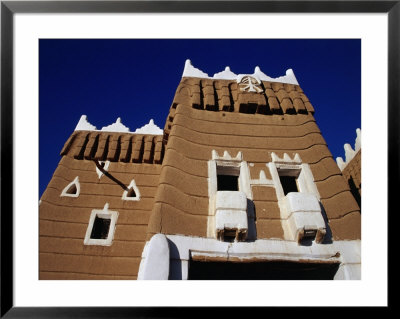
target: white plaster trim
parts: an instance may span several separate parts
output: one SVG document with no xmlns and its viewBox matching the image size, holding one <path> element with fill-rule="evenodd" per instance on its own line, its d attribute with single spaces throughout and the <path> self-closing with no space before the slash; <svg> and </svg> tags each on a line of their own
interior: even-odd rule
<svg viewBox="0 0 400 319">
<path fill-rule="evenodd" d="M 106 160 L 108 161 L 98 161 L 99 164 L 105 163 L 104 167 L 102 168 L 106 171 L 108 171 L 110 163 L 110 161 Z M 98 175 L 99 180 L 104 174 L 97 166 L 95 166 L 97 175 Z"/>
<path fill-rule="evenodd" d="M 136 129 L 135 132 L 131 132 L 128 127 L 122 124 L 120 116 L 117 118 L 116 122 L 104 127 L 103 126 L 101 130 L 97 130 L 96 127 L 91 124 L 87 121 L 87 115 L 82 115 L 74 131 L 78 131 L 82 130 L 86 131 L 107 132 L 117 132 L 121 133 L 140 134 L 159 135 L 163 135 L 163 130 L 155 124 L 153 119 L 150 119 L 149 123 L 141 127 Z"/>
<path fill-rule="evenodd" d="M 272 162 L 279 164 L 288 164 L 288 165 L 292 164 L 294 165 L 303 163 L 298 153 L 295 154 L 293 158 L 293 159 L 286 153 L 284 153 L 282 158 L 279 157 L 276 153 L 272 152 L 271 155 Z"/>
<path fill-rule="evenodd" d="M 231 71 L 229 66 L 227 66 L 224 71 L 218 72 L 220 73 L 215 73 L 213 77 L 215 79 L 233 79 L 238 76 L 237 75 Z"/>
<path fill-rule="evenodd" d="M 134 179 L 132 179 L 132 180 L 127 188 L 123 193 L 122 198 L 123 200 L 138 201 L 140 200 L 140 192 L 136 184 Z M 128 193 L 128 192 L 132 187 L 135 192 L 136 196 L 134 197 L 127 197 Z"/>
<path fill-rule="evenodd" d="M 351 145 L 347 143 L 345 145 L 344 143 L 345 157 L 345 162 L 342 157 L 337 157 L 336 160 L 337 164 L 342 172 L 347 165 L 354 157 L 359 151 L 361 148 L 361 129 L 357 128 L 356 133 L 357 136 L 355 140 L 354 150 Z"/>
<path fill-rule="evenodd" d="M 298 241 L 301 237 L 301 228 L 315 225 L 322 237 L 325 233 L 325 228 L 320 224 L 323 219 L 321 212 L 318 216 L 314 215 L 316 218 L 315 222 L 310 225 L 306 224 L 300 227 L 301 221 L 300 214 L 292 218 L 292 213 L 283 190 L 279 177 L 281 172 L 282 175 L 291 176 L 296 176 L 299 193 L 303 193 L 305 199 L 308 195 L 306 194 L 313 194 L 319 202 L 320 200 L 320 195 L 315 184 L 311 170 L 308 164 L 303 163 L 298 153 L 294 155 L 293 160 L 286 152 L 281 159 L 274 152 L 271 154 L 272 162 L 266 164 L 269 168 L 273 183 L 274 184 L 279 206 L 281 219 L 281 223 L 284 233 L 284 240 Z M 307 215 L 304 215 L 303 221 L 308 223 L 309 219 Z"/>
<path fill-rule="evenodd" d="M 275 78 L 270 77 L 261 71 L 259 67 L 256 66 L 253 74 L 240 74 L 238 75 L 232 72 L 228 66 L 223 71 L 216 73 L 211 77 L 206 73 L 197 68 L 194 67 L 188 58 L 185 62 L 184 70 L 182 76 L 183 77 L 191 77 L 211 79 L 236 80 L 241 77 L 248 76 L 252 76 L 260 81 L 277 82 L 298 85 L 298 82 L 296 78 L 292 69 L 286 70 L 286 75 Z"/>
<path fill-rule="evenodd" d="M 156 125 L 155 124 L 153 119 L 150 119 L 149 123 L 145 125 L 140 128 L 136 129 L 134 133 L 138 134 L 142 134 L 159 135 L 163 135 L 163 130 Z"/>
<path fill-rule="evenodd" d="M 84 240 L 84 245 L 91 245 L 110 246 L 112 243 L 116 226 L 116 222 L 118 217 L 118 212 L 109 210 L 109 205 L 107 202 L 102 210 L 92 210 L 90 217 L 88 226 Z M 96 216 L 100 216 L 98 218 L 111 219 L 108 235 L 106 239 L 94 239 L 90 238 Z"/>
<path fill-rule="evenodd" d="M 238 171 L 239 181 L 239 191 L 244 192 L 247 199 L 252 200 L 253 196 L 250 183 L 250 172 L 246 161 L 243 161 L 243 156 L 240 150 L 234 158 L 230 155 L 228 151 L 224 151 L 223 156 L 219 156 L 218 151 L 212 150 L 211 158 L 208 162 L 208 184 L 209 206 L 207 226 L 207 237 L 216 238 L 216 223 L 215 218 L 216 212 L 215 207 L 216 203 L 217 185 L 217 174 L 219 170 Z M 247 213 L 250 217 L 253 216 L 253 219 L 249 220 L 248 223 L 249 229 L 254 221 L 254 212 L 248 210 Z M 253 209 L 251 206 L 249 209 Z"/>
<path fill-rule="evenodd" d="M 180 270 L 181 279 L 185 280 L 188 279 L 188 262 L 192 256 L 198 256 L 221 257 L 226 259 L 235 258 L 245 261 L 249 259 L 272 260 L 305 261 L 340 262 L 340 267 L 334 279 L 338 280 L 360 279 L 361 261 L 361 240 L 335 241 L 330 244 L 319 244 L 314 242 L 309 246 L 300 246 L 295 242 L 276 239 L 263 239 L 252 242 L 224 242 L 211 238 L 194 237 L 179 235 L 166 235 L 167 239 L 175 245 L 176 249 L 170 251 L 170 267 L 175 267 Z M 146 256 L 147 252 L 146 246 L 142 255 L 142 261 Z M 174 272 L 172 268 L 169 273 Z"/>
<path fill-rule="evenodd" d="M 65 187 L 62 191 L 60 195 L 60 197 L 75 197 L 75 198 L 79 196 L 80 192 L 80 187 L 79 178 L 77 175 L 74 180 Z M 68 191 L 74 184 L 76 188 L 76 193 L 74 194 L 69 194 Z"/>
<path fill-rule="evenodd" d="M 80 130 L 87 130 L 89 131 L 96 130 L 96 127 L 91 124 L 87 121 L 87 117 L 86 115 L 82 115 L 80 118 L 80 119 L 76 126 L 75 131 Z"/>
<path fill-rule="evenodd" d="M 112 124 L 104 127 L 100 130 L 102 131 L 115 132 L 130 132 L 128 127 L 127 127 L 121 123 L 121 119 L 122 118 L 118 117 L 115 123 Z"/>
<path fill-rule="evenodd" d="M 243 157 L 242 152 L 239 151 L 236 156 L 236 157 L 233 158 L 228 151 L 224 151 L 223 155 L 221 157 L 216 150 L 212 150 L 212 160 L 231 161 L 237 161 L 241 162 L 243 159 Z"/>
<path fill-rule="evenodd" d="M 169 274 L 170 258 L 170 254 L 168 242 L 166 236 L 162 234 L 155 234 L 145 246 L 142 255 L 142 259 L 139 268 L 138 276 L 137 280 L 168 280 Z"/>
<path fill-rule="evenodd" d="M 255 186 L 253 185 L 260 186 L 267 186 L 274 187 L 274 183 L 272 179 L 267 179 L 266 176 L 265 171 L 261 169 L 259 175 L 259 179 L 254 179 L 250 180 L 250 182 L 251 186 Z"/>
</svg>

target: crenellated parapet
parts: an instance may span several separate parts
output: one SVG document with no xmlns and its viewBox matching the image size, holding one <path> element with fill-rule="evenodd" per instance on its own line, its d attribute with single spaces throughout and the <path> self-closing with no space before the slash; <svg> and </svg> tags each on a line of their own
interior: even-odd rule
<svg viewBox="0 0 400 319">
<path fill-rule="evenodd" d="M 76 159 L 80 159 L 103 161 L 145 163 L 150 163 L 161 164 L 164 154 L 163 131 L 155 125 L 152 119 L 149 124 L 135 130 L 135 132 L 130 132 L 128 127 L 122 124 L 120 118 L 114 123 L 99 130 L 87 121 L 87 117 L 82 115 L 73 133 L 67 141 L 61 151 L 60 155 L 70 155 Z"/>
<path fill-rule="evenodd" d="M 339 167 L 341 171 L 343 171 L 347 165 L 355 156 L 361 149 L 361 129 L 357 128 L 356 131 L 357 136 L 355 140 L 354 150 L 351 145 L 347 143 L 345 145 L 344 143 L 345 157 L 345 162 L 342 157 L 337 157 L 336 160 L 337 164 Z"/>
<path fill-rule="evenodd" d="M 197 109 L 202 109 L 210 111 L 214 111 L 237 112 L 251 114 L 281 114 L 314 113 L 314 109 L 310 102 L 298 84 L 296 77 L 291 69 L 287 70 L 286 75 L 278 78 L 272 78 L 264 74 L 257 66 L 253 74 L 235 74 L 227 66 L 224 72 L 217 73 L 212 77 L 196 68 L 192 66 L 190 60 L 187 59 L 181 81 L 177 89 L 172 106 L 173 109 L 179 104 L 187 105 Z"/>
</svg>

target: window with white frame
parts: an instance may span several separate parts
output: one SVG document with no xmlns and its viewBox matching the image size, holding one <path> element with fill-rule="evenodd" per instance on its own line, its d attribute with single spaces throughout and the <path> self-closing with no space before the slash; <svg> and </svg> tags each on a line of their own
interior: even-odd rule
<svg viewBox="0 0 400 319">
<path fill-rule="evenodd" d="M 74 180 L 65 187 L 62 191 L 60 195 L 62 197 L 78 197 L 80 193 L 80 187 L 79 178 L 77 175 Z"/>
<path fill-rule="evenodd" d="M 109 205 L 107 202 L 102 210 L 92 210 L 90 217 L 88 226 L 84 240 L 84 245 L 93 245 L 110 246 L 113 240 L 116 224 L 118 216 L 118 212 L 109 210 Z"/>
<path fill-rule="evenodd" d="M 122 198 L 124 200 L 139 201 L 140 199 L 140 192 L 138 188 L 134 179 L 133 179 L 123 193 Z"/>
</svg>

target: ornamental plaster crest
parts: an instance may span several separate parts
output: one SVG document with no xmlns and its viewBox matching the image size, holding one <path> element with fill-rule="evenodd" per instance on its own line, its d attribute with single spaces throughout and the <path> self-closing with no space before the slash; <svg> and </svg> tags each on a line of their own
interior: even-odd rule
<svg viewBox="0 0 400 319">
<path fill-rule="evenodd" d="M 245 75 L 241 77 L 236 81 L 239 83 L 240 90 L 246 92 L 251 92 L 262 93 L 263 91 L 263 89 L 261 87 L 261 81 L 258 79 L 252 76 L 248 75 Z"/>
</svg>

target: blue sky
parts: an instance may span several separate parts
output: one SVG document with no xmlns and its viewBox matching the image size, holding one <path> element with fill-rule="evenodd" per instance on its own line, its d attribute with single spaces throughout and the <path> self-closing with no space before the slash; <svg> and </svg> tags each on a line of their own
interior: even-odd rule
<svg viewBox="0 0 400 319">
<path fill-rule="evenodd" d="M 256 65 L 270 77 L 284 76 L 287 69 L 292 68 L 301 87 L 315 108 L 315 118 L 334 158 L 344 155 L 343 144 L 348 143 L 354 147 L 356 128 L 361 128 L 361 40 L 357 39 L 212 39 L 151 39 L 106 39 L 102 40 L 84 39 L 75 40 L 57 39 L 40 39 L 39 44 L 39 198 L 47 186 L 61 158 L 59 154 L 65 142 L 72 133 L 82 114 L 87 115 L 89 122 L 99 129 L 114 122 L 119 117 L 131 131 L 146 124 L 152 118 L 159 127 L 163 128 L 176 89 L 182 76 L 185 60 L 190 59 L 193 65 L 211 76 L 228 66 L 236 74 L 252 74 Z"/>
</svg>

